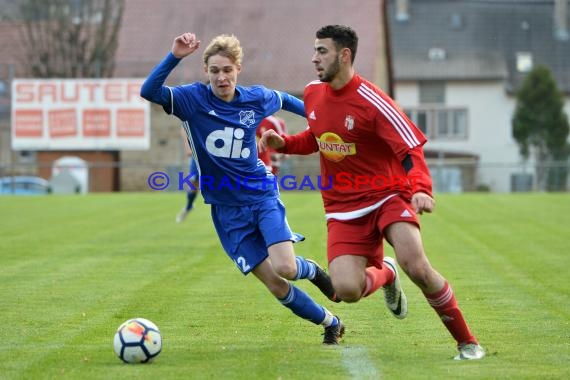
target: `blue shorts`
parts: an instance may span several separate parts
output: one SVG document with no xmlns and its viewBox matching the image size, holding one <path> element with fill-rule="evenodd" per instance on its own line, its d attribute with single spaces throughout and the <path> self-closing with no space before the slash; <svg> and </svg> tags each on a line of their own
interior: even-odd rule
<svg viewBox="0 0 570 380">
<path fill-rule="evenodd" d="M 285 208 L 282 202 L 277 198 L 250 205 L 240 206 L 227 206 L 213 204 L 211 208 L 212 219 L 222 245 L 227 254 L 234 262 L 243 274 L 247 274 L 268 257 L 268 247 L 274 244 L 286 241 L 297 241 L 287 222 Z"/>
</svg>

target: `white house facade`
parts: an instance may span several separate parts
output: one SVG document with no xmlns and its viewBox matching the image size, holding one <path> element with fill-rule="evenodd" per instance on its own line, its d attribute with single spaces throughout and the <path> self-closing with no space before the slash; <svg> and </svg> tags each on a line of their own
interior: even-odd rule
<svg viewBox="0 0 570 380">
<path fill-rule="evenodd" d="M 520 157 L 518 145 L 512 135 L 512 119 L 516 105 L 516 92 L 530 69 L 539 64 L 549 66 L 560 89 L 566 96 L 565 113 L 570 116 L 570 45 L 566 26 L 569 15 L 565 0 L 541 1 L 523 0 L 480 1 L 418 0 L 391 0 L 389 10 L 395 99 L 429 138 L 425 151 L 434 179 L 435 191 L 452 192 L 483 190 L 502 192 L 537 190 L 533 158 L 526 162 Z"/>
</svg>

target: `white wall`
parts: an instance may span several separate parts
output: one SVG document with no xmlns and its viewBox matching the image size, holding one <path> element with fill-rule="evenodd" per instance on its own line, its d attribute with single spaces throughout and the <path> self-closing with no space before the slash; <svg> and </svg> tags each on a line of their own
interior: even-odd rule
<svg viewBox="0 0 570 380">
<path fill-rule="evenodd" d="M 462 81 L 448 83 L 446 89 L 446 105 L 452 107 L 463 107 L 468 109 L 468 140 L 446 141 L 431 140 L 426 145 L 426 149 L 454 152 L 463 152 L 479 156 L 478 184 L 488 185 L 495 192 L 511 192 L 511 174 L 521 172 L 520 159 L 517 145 L 512 136 L 511 119 L 514 111 L 515 103 L 514 98 L 509 98 L 505 92 L 503 82 L 498 81 L 480 82 L 468 82 Z M 416 83 L 395 83 L 395 94 L 397 102 L 404 108 L 419 106 L 419 91 Z"/>
</svg>

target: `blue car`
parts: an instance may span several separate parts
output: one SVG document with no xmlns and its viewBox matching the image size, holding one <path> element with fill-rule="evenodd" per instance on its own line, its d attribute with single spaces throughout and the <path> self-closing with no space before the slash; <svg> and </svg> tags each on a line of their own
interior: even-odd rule
<svg viewBox="0 0 570 380">
<path fill-rule="evenodd" d="M 8 177 L 0 177 L 0 195 L 42 195 L 49 194 L 51 191 L 49 182 L 41 177 L 27 176 L 12 176 Z"/>
</svg>

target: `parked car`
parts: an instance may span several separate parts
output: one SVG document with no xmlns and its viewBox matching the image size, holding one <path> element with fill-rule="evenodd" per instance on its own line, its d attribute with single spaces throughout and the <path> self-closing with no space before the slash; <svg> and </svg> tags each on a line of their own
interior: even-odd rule
<svg viewBox="0 0 570 380">
<path fill-rule="evenodd" d="M 49 194 L 51 191 L 50 182 L 40 177 L 30 176 L 9 176 L 0 178 L 0 195 L 38 195 Z"/>
</svg>

